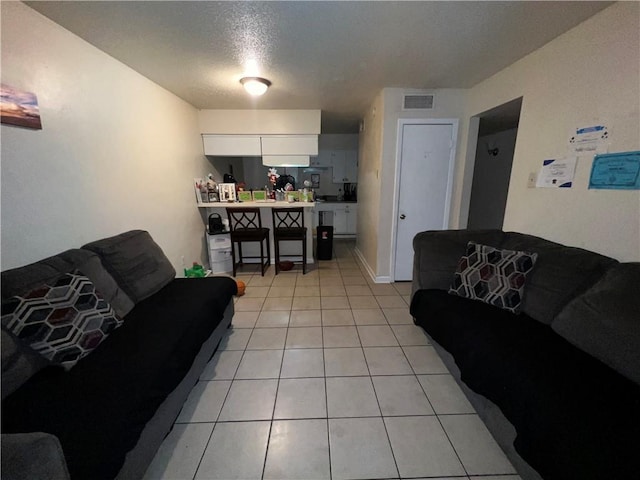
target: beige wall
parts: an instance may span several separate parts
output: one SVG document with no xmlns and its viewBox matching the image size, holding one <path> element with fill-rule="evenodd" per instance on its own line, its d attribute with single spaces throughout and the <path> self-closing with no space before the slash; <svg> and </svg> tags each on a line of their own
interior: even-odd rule
<svg viewBox="0 0 640 480">
<path fill-rule="evenodd" d="M 366 113 L 363 121 L 364 129 L 360 134 L 360 141 L 358 167 L 358 206 L 356 252 L 363 262 L 372 277 L 377 276 L 377 250 L 380 236 L 378 227 L 380 212 L 381 188 L 382 183 L 380 175 L 382 155 L 384 108 L 383 93 L 381 90 Z"/>
<path fill-rule="evenodd" d="M 567 143 L 571 129 L 597 121 L 608 120 L 612 126 L 610 152 L 640 150 L 640 4 L 636 2 L 618 2 L 555 40 L 470 90 L 468 116 L 474 115 L 517 97 L 524 96 L 504 221 L 504 229 L 529 233 L 565 244 L 585 248 L 625 261 L 640 261 L 640 191 L 587 190 L 592 161 L 590 157 L 579 157 L 574 186 L 570 189 L 531 189 L 526 187 L 528 174 L 538 171 L 543 160 L 567 154 Z M 471 185 L 472 167 L 468 164 L 466 169 L 458 171 L 457 185 L 465 184 L 465 192 L 457 198 L 463 205 Z"/>
<path fill-rule="evenodd" d="M 37 94 L 44 129 L 37 131 L 2 125 L 2 138 L 2 269 L 20 266 L 103 237 L 117 234 L 130 229 L 148 229 L 180 273 L 182 255 L 187 262 L 204 259 L 202 218 L 196 208 L 192 178 L 206 174 L 210 167 L 203 154 L 196 109 L 84 41 L 19 2 L 2 2 L 2 82 Z"/>
<path fill-rule="evenodd" d="M 542 160 L 566 155 L 570 129 L 605 119 L 612 125 L 610 152 L 640 150 L 640 3 L 620 1 L 470 90 L 425 90 L 424 93 L 435 93 L 435 111 L 410 115 L 400 109 L 403 89 L 384 89 L 376 98 L 365 117 L 366 130 L 361 135 L 359 182 L 359 213 L 357 248 L 372 277 L 381 282 L 390 279 L 392 238 L 391 221 L 394 210 L 393 201 L 387 193 L 391 187 L 396 166 L 397 126 L 398 118 L 459 118 L 455 176 L 449 228 L 466 228 L 473 174 L 478 122 L 474 116 L 519 97 L 524 97 L 510 182 L 503 229 L 537 235 L 560 243 L 585 248 L 625 261 L 640 261 L 640 191 L 587 190 L 592 159 L 585 157 L 579 159 L 574 186 L 570 189 L 530 189 L 526 187 L 528 174 L 539 171 Z"/>
<path fill-rule="evenodd" d="M 391 273 L 391 259 L 395 233 L 392 229 L 394 210 L 393 195 L 396 182 L 398 121 L 402 118 L 418 118 L 422 119 L 449 118 L 462 120 L 465 110 L 466 90 L 454 89 L 420 90 L 410 90 L 395 88 L 385 88 L 376 99 L 365 120 L 366 130 L 361 136 L 361 141 L 366 144 L 364 153 L 361 145 L 359 176 L 359 209 L 357 246 L 363 260 L 378 281 L 389 281 Z M 413 112 L 402 110 L 403 93 L 431 93 L 435 95 L 433 110 Z M 368 183 L 364 186 L 367 191 L 367 199 L 362 197 L 363 183 L 363 174 L 369 174 Z M 455 150 L 461 152 L 460 141 Z M 376 108 L 376 118 L 373 118 L 373 108 Z M 363 210 L 369 213 L 366 217 L 362 214 Z M 363 173 L 363 162 L 367 166 Z M 410 244 L 405 248 L 413 248 Z"/>
</svg>

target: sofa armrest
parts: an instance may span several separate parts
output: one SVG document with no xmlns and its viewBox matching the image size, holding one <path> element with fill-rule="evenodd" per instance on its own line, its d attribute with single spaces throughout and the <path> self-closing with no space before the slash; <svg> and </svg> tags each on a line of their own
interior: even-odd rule
<svg viewBox="0 0 640 480">
<path fill-rule="evenodd" d="M 66 480 L 70 478 L 61 446 L 57 437 L 42 432 L 19 434 L 1 434 L 1 467 L 3 480 L 28 480 L 32 479 L 47 480 Z"/>
<path fill-rule="evenodd" d="M 505 233 L 500 230 L 463 230 L 434 230 L 421 232 L 416 235 L 413 240 L 414 255 L 412 295 L 419 289 L 435 289 L 448 290 L 456 270 L 459 259 L 464 254 L 467 243 L 473 241 L 491 246 L 498 247 L 503 239 Z"/>
</svg>

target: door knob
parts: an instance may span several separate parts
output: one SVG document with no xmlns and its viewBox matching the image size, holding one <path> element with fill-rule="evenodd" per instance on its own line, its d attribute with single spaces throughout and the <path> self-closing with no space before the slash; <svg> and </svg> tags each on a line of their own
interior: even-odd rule
<svg viewBox="0 0 640 480">
<path fill-rule="evenodd" d="M 405 214 L 401 214 L 400 217 L 400 219 L 405 219 L 406 218 Z"/>
</svg>

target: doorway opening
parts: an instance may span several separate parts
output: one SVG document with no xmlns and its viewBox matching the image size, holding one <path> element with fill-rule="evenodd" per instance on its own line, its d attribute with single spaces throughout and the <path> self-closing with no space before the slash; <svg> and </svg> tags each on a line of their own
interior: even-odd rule
<svg viewBox="0 0 640 480">
<path fill-rule="evenodd" d="M 515 147 L 522 102 L 521 97 L 474 116 L 479 119 L 479 125 L 468 216 L 467 229 L 502 229 Z"/>
</svg>

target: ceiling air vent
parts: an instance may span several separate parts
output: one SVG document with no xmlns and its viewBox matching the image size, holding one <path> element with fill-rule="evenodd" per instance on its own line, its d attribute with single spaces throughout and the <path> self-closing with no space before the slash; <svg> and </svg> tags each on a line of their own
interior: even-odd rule
<svg viewBox="0 0 640 480">
<path fill-rule="evenodd" d="M 433 109 L 434 99 L 434 94 L 405 94 L 403 97 L 403 110 L 426 110 Z"/>
</svg>

